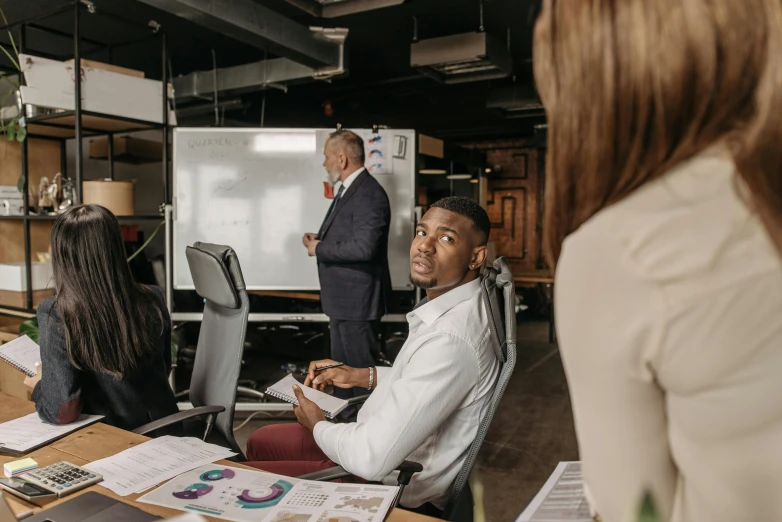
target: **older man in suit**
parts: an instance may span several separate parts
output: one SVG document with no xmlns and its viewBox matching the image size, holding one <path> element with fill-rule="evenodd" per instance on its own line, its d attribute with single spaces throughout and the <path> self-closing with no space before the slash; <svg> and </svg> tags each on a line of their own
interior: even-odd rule
<svg viewBox="0 0 782 522">
<path fill-rule="evenodd" d="M 365 156 L 363 139 L 351 131 L 340 130 L 331 134 L 324 147 L 324 167 L 336 194 L 318 234 L 308 233 L 303 236 L 303 243 L 310 255 L 317 258 L 323 311 L 330 319 L 331 358 L 353 367 L 373 367 L 378 350 L 377 339 L 380 328 L 380 319 L 386 312 L 386 303 L 391 287 L 387 253 L 390 222 L 390 207 L 387 195 L 383 188 L 364 168 Z M 345 398 L 366 393 L 367 389 L 337 390 Z"/>
</svg>

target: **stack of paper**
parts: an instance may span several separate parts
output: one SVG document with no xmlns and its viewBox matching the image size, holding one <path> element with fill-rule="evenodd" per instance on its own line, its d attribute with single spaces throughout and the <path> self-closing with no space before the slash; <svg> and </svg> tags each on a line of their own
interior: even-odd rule
<svg viewBox="0 0 782 522">
<path fill-rule="evenodd" d="M 593 518 L 590 507 L 585 495 L 580 462 L 560 462 L 548 480 L 526 509 L 520 515 L 516 522 L 592 522 Z"/>
<path fill-rule="evenodd" d="M 139 493 L 162 482 L 203 465 L 236 455 L 236 453 L 224 447 L 207 443 L 195 438 L 181 438 L 170 436 L 164 436 L 141 444 L 107 458 L 86 464 L 84 468 L 102 475 L 104 479 L 100 484 L 121 496 Z"/>
<path fill-rule="evenodd" d="M 37 462 L 31 458 L 26 458 L 20 460 L 9 462 L 4 465 L 4 473 L 6 477 L 12 477 L 20 474 L 37 468 L 38 466 Z"/>
<path fill-rule="evenodd" d="M 0 451 L 15 454 L 23 454 L 59 439 L 72 432 L 99 421 L 104 416 L 98 415 L 81 415 L 76 422 L 62 425 L 54 425 L 43 422 L 36 412 L 28 415 L 0 424 Z"/>
</svg>

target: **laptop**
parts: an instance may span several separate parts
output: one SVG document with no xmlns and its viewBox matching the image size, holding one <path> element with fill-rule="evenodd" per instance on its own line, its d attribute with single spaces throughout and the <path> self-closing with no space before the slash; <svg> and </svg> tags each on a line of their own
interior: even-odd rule
<svg viewBox="0 0 782 522">
<path fill-rule="evenodd" d="M 162 519 L 133 506 L 96 492 L 87 492 L 39 513 L 24 520 L 27 522 L 144 522 L 157 521 Z M 0 522 L 6 522 L 1 518 Z"/>
</svg>

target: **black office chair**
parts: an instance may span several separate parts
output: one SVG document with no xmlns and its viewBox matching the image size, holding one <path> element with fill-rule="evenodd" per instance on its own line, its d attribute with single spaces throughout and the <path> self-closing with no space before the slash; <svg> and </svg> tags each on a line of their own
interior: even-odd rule
<svg viewBox="0 0 782 522">
<path fill-rule="evenodd" d="M 167 426 L 182 422 L 187 436 L 196 436 L 206 441 L 226 447 L 238 453 L 234 460 L 246 460 L 233 435 L 234 410 L 249 310 L 249 300 L 238 258 L 231 247 L 197 242 L 193 247 L 187 247 L 186 254 L 196 291 L 205 300 L 205 304 L 188 397 L 195 408 L 179 412 L 137 428 L 134 432 L 145 435 Z"/>
<path fill-rule="evenodd" d="M 501 365 L 500 373 L 486 412 L 480 422 L 477 434 L 471 445 L 462 467 L 451 485 L 447 502 L 442 518 L 452 522 L 465 522 L 473 520 L 473 499 L 468 481 L 479 451 L 484 441 L 490 425 L 515 367 L 516 359 L 515 291 L 513 277 L 508 260 L 504 257 L 500 257 L 484 270 L 481 285 L 490 320 L 490 330 L 494 351 Z M 405 461 L 396 469 L 399 471 L 398 482 L 400 489 L 396 502 L 401 499 L 402 493 L 414 474 L 423 470 L 421 464 Z M 302 479 L 325 481 L 346 477 L 351 475 L 340 466 L 298 477 Z M 353 398 L 349 402 L 357 404 L 366 400 L 367 396 Z"/>
</svg>

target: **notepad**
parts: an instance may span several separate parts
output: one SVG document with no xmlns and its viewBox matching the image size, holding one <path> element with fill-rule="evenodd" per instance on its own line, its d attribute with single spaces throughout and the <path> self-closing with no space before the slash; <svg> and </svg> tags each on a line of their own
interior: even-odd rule
<svg viewBox="0 0 782 522">
<path fill-rule="evenodd" d="M 4 465 L 4 473 L 6 477 L 12 477 L 31 470 L 37 469 L 38 465 L 36 461 L 31 458 L 26 458 L 20 460 L 9 462 Z"/>
<path fill-rule="evenodd" d="M 293 386 L 296 385 L 300 387 L 306 397 L 317 404 L 328 418 L 332 419 L 348 406 L 348 401 L 333 396 L 302 385 L 290 374 L 267 389 L 265 393 L 272 396 L 293 404 L 299 405 L 293 391 Z"/>
<path fill-rule="evenodd" d="M 6 361 L 14 367 L 31 377 L 36 375 L 35 363 L 41 361 L 40 351 L 40 347 L 26 335 L 25 335 L 0 346 L 0 358 Z"/>
</svg>

